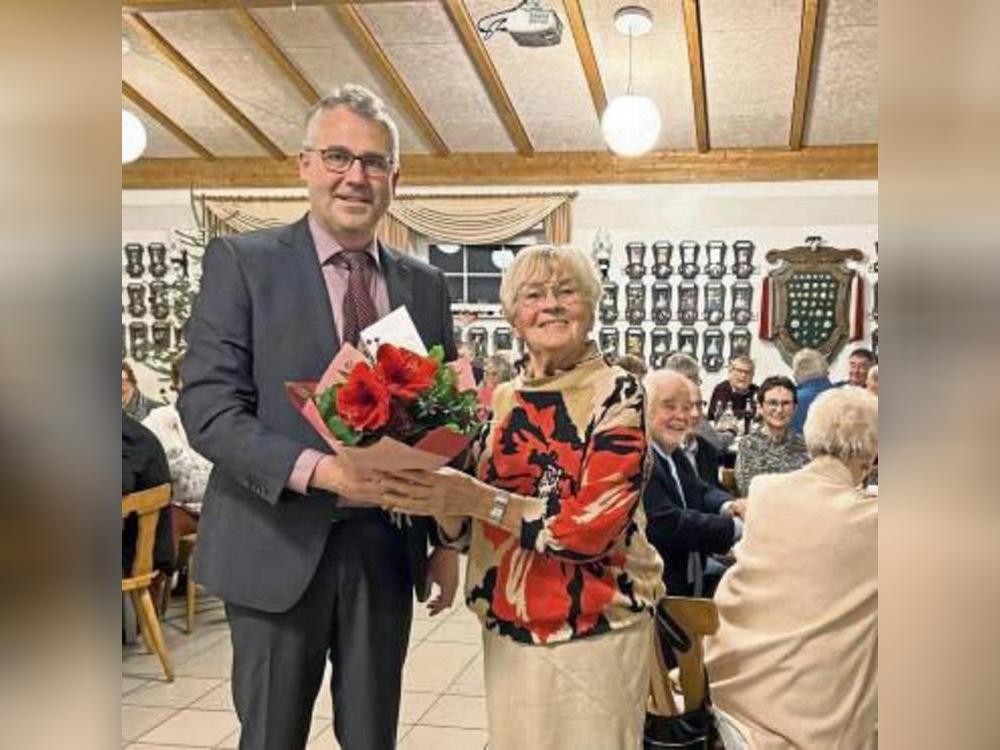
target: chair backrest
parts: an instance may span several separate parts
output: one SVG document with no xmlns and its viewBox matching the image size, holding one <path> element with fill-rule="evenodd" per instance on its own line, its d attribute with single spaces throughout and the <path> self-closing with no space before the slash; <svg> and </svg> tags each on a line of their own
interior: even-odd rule
<svg viewBox="0 0 1000 750">
<path fill-rule="evenodd" d="M 737 481 L 736 480 L 734 468 L 720 467 L 720 483 L 723 488 L 735 495 L 739 494 Z"/>
<path fill-rule="evenodd" d="M 690 641 L 690 647 L 683 651 L 675 650 L 679 668 L 681 688 L 685 703 L 685 711 L 700 706 L 706 696 L 707 680 L 704 667 L 703 637 L 715 633 L 719 626 L 718 612 L 715 603 L 710 599 L 675 597 L 667 596 L 665 605 L 669 614 L 683 630 Z"/>
<path fill-rule="evenodd" d="M 130 574 L 132 578 L 152 572 L 156 530 L 159 517 L 159 511 L 169 503 L 171 494 L 171 484 L 165 483 L 155 487 L 122 496 L 122 519 L 133 513 L 138 514 L 138 528 L 135 554 Z"/>
</svg>

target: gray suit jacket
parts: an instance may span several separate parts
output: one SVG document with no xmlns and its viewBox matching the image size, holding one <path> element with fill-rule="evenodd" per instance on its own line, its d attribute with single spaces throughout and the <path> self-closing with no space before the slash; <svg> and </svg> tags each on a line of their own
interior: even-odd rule
<svg viewBox="0 0 1000 750">
<path fill-rule="evenodd" d="M 336 496 L 315 490 L 303 496 L 284 487 L 298 457 L 307 446 L 329 453 L 329 448 L 292 406 L 284 388 L 285 381 L 318 380 L 340 347 L 325 284 L 306 218 L 291 225 L 212 240 L 204 255 L 202 284 L 186 333 L 188 348 L 182 368 L 183 387 L 177 404 L 191 445 L 214 463 L 199 525 L 197 580 L 227 602 L 271 612 L 286 611 L 299 600 L 318 565 L 332 522 L 365 514 L 381 514 L 380 510 L 337 508 Z M 422 262 L 380 245 L 379 253 L 392 308 L 405 304 L 426 345 L 443 344 L 448 360 L 456 356 L 447 287 L 443 273 Z M 405 536 L 412 578 L 422 592 L 431 520 L 418 518 Z"/>
</svg>

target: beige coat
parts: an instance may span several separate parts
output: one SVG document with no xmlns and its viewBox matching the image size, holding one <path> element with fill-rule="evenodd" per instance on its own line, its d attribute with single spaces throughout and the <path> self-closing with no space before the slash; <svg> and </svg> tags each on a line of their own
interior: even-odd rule
<svg viewBox="0 0 1000 750">
<path fill-rule="evenodd" d="M 735 549 L 737 562 L 724 576 L 714 597 L 720 613 L 720 630 L 706 641 L 706 664 L 710 677 L 713 702 L 738 725 L 752 749 L 793 748 L 856 750 L 875 746 L 877 733 L 877 503 L 854 487 L 849 471 L 841 462 L 823 456 L 795 473 L 758 476 L 750 485 L 747 517 L 742 540 Z"/>
</svg>

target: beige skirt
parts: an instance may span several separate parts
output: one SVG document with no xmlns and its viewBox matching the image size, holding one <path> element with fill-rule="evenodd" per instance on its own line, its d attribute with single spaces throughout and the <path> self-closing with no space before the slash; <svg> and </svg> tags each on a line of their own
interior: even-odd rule
<svg viewBox="0 0 1000 750">
<path fill-rule="evenodd" d="M 484 674 L 491 750 L 635 750 L 641 747 L 649 683 L 652 618 L 627 628 L 597 636 L 550 646 L 525 645 L 484 630 Z"/>
</svg>

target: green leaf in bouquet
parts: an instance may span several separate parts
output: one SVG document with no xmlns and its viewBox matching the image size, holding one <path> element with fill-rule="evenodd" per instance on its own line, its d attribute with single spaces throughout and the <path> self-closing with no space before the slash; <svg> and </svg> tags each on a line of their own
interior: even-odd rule
<svg viewBox="0 0 1000 750">
<path fill-rule="evenodd" d="M 316 406 L 322 418 L 326 421 L 335 412 L 334 408 L 336 397 L 337 387 L 335 386 L 320 392 L 316 399 Z"/>
<path fill-rule="evenodd" d="M 429 351 L 428 356 L 436 360 L 439 364 L 443 364 L 445 354 L 443 346 L 440 344 L 434 344 Z"/>
<path fill-rule="evenodd" d="M 325 422 L 335 437 L 346 445 L 356 445 L 363 439 L 363 433 L 358 432 L 350 427 L 337 415 L 331 415 Z"/>
</svg>

